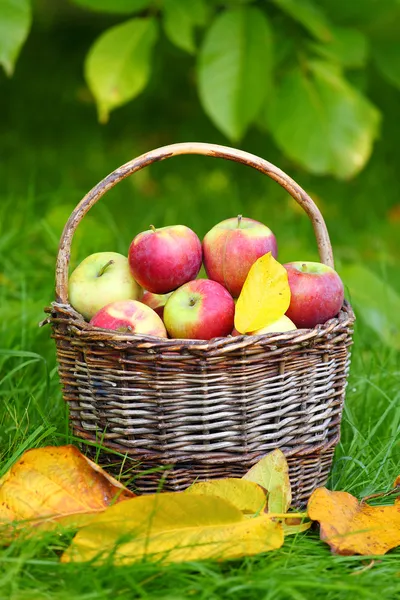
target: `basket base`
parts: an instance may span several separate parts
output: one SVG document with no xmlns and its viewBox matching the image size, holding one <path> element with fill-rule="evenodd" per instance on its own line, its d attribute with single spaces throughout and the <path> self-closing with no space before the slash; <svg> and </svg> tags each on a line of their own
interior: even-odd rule
<svg viewBox="0 0 400 600">
<path fill-rule="evenodd" d="M 98 448 L 82 444 L 82 450 L 93 460 L 137 494 L 146 494 L 161 491 L 167 492 L 184 490 L 194 482 L 220 478 L 241 477 L 254 465 L 257 459 L 248 464 L 244 461 L 240 462 L 216 464 L 208 463 L 187 463 L 164 466 L 146 461 L 140 461 L 126 456 L 121 462 L 121 458 L 103 447 L 100 452 Z M 292 505 L 296 507 L 304 507 L 313 491 L 318 487 L 322 487 L 326 484 L 331 466 L 334 452 L 334 446 L 320 453 L 303 456 L 294 455 L 287 457 L 292 494 Z"/>
</svg>

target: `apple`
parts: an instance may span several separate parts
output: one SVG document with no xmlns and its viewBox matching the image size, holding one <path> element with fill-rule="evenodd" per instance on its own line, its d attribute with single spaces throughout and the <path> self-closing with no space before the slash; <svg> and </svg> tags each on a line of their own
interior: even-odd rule
<svg viewBox="0 0 400 600">
<path fill-rule="evenodd" d="M 109 304 L 100 309 L 93 317 L 90 321 L 90 324 L 96 327 L 113 330 L 121 332 L 129 332 L 138 334 L 155 336 L 165 338 L 168 336 L 164 325 L 158 314 L 152 309 L 139 301 L 129 300 L 120 300 Z"/>
<path fill-rule="evenodd" d="M 157 229 L 153 226 L 148 230 L 137 235 L 133 240 L 130 246 L 128 255 L 131 272 L 136 281 L 145 289 L 156 294 L 163 294 L 173 291 L 185 283 L 195 279 L 201 267 L 202 261 L 202 249 L 200 240 L 190 228 L 182 225 L 175 225 Z"/>
<path fill-rule="evenodd" d="M 318 262 L 306 262 L 298 261 L 283 265 L 287 271 L 289 284 L 291 292 L 291 301 L 286 314 L 295 324 L 299 328 L 312 328 L 318 324 L 322 324 L 337 315 L 342 306 L 344 298 L 344 286 L 338 274 L 333 268 Z"/>
<path fill-rule="evenodd" d="M 209 278 L 225 286 L 232 296 L 236 298 L 240 295 L 241 290 L 251 267 L 256 260 L 270 251 L 275 259 L 277 255 L 277 243 L 274 235 L 268 227 L 258 221 L 240 216 L 225 220 L 214 226 L 206 235 L 203 240 L 203 257 L 205 269 Z"/>
<path fill-rule="evenodd" d="M 246 334 L 247 335 L 260 335 L 268 333 L 276 332 L 280 333 L 297 329 L 296 325 L 284 314 L 281 318 L 270 324 L 264 327 Z M 231 334 L 233 336 L 243 335 L 234 328 Z"/>
<path fill-rule="evenodd" d="M 207 340 L 228 335 L 233 330 L 235 306 L 233 299 L 227 290 L 220 283 L 206 279 L 198 279 L 188 282 L 172 293 L 165 306 L 164 313 L 164 322 L 170 336 L 175 338 Z"/>
<path fill-rule="evenodd" d="M 115 252 L 101 252 L 90 255 L 78 265 L 69 278 L 69 302 L 76 311 L 82 314 L 85 319 L 89 320 L 104 306 L 114 301 L 131 299 L 138 300 L 142 297 L 142 290 L 131 274 L 127 257 Z"/>
<path fill-rule="evenodd" d="M 163 319 L 164 308 L 166 303 L 172 292 L 167 294 L 155 294 L 146 290 L 145 290 L 143 295 L 140 301 L 145 304 L 151 308 Z"/>
</svg>

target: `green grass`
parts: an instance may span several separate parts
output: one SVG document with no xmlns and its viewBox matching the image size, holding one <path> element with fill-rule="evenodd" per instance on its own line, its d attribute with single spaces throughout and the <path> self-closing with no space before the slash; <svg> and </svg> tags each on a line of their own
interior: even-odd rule
<svg viewBox="0 0 400 600">
<path fill-rule="evenodd" d="M 176 100 L 161 114 L 146 96 L 115 114 L 107 130 L 97 126 L 92 106 L 77 102 L 81 85 L 79 60 L 67 52 L 66 36 L 62 31 L 56 40 L 33 38 L 30 45 L 41 49 L 42 61 L 34 71 L 25 51 L 14 82 L 3 82 L 5 91 L 0 97 L 0 109 L 7 117 L 7 126 L 0 134 L 4 158 L 0 166 L 0 372 L 0 475 L 28 448 L 71 442 L 66 408 L 60 394 L 54 347 L 48 327 L 37 327 L 44 317 L 43 307 L 51 302 L 54 291 L 54 267 L 59 236 L 71 209 L 92 186 L 114 168 L 143 151 L 168 142 L 193 139 L 225 142 L 203 117 L 187 112 L 187 104 L 179 99 L 179 86 L 171 80 L 169 91 Z M 0 598 L 15 600 L 100 600 L 108 598 L 219 598 L 285 600 L 376 598 L 393 599 L 400 597 L 400 554 L 398 550 L 377 558 L 370 569 L 370 558 L 332 556 L 327 546 L 319 541 L 316 530 L 287 539 L 282 549 L 266 555 L 227 563 L 194 563 L 163 567 L 146 563 L 122 568 L 59 564 L 59 557 L 69 539 L 52 533 L 38 539 L 20 539 L 0 550 Z M 160 226 L 177 222 L 186 223 L 202 235 L 217 221 L 240 212 L 268 223 L 278 236 L 281 260 L 317 259 L 311 226 L 277 185 L 242 166 L 191 156 L 161 163 L 122 183 L 94 208 L 79 228 L 73 245 L 72 265 L 93 251 L 114 250 L 126 253 L 131 237 L 151 223 Z M 400 429 L 399 354 L 383 345 L 364 320 L 358 319 L 342 432 L 331 475 L 330 486 L 360 496 L 389 489 L 400 470 Z M 387 209 L 397 201 L 398 176 L 395 164 L 397 133 L 388 126 L 386 147 L 378 145 L 373 159 L 360 178 L 348 183 L 312 178 L 282 159 L 276 149 L 255 135 L 248 137 L 242 147 L 260 154 L 283 167 L 318 198 L 328 222 L 338 264 L 350 261 L 366 264 L 400 291 L 398 224 L 387 222 Z M 63 68 L 57 69 L 54 81 L 49 80 L 56 55 Z M 84 35 L 76 41 L 76 55 L 87 42 Z M 30 105 L 22 102 L 26 84 L 30 91 Z M 393 155 L 386 154 L 392 142 Z"/>
<path fill-rule="evenodd" d="M 37 539 L 22 539 L 0 550 L 0 597 L 16 600 L 49 598 L 53 599 L 99 600 L 109 598 L 241 598 L 246 599 L 373 598 L 378 594 L 383 598 L 397 598 L 400 592 L 399 551 L 377 558 L 372 568 L 363 570 L 370 563 L 364 557 L 332 557 L 327 546 L 320 542 L 316 530 L 287 540 L 282 549 L 269 554 L 223 564 L 207 562 L 165 567 L 149 564 L 120 568 L 64 565 L 59 563 L 59 556 L 70 540 L 53 534 Z M 71 441 L 67 420 L 66 408 L 60 396 L 53 344 L 48 327 L 39 329 L 43 306 L 51 300 L 56 243 L 62 223 L 53 219 L 53 208 L 42 204 L 42 214 L 36 218 L 40 204 L 40 192 L 32 188 L 15 211 L 16 201 L 10 199 L 3 204 L 8 224 L 2 233 L 1 271 L 3 280 L 0 303 L 2 307 L 0 365 L 0 473 L 4 473 L 25 449 L 50 444 L 63 444 Z M 353 362 L 342 426 L 342 441 L 337 450 L 330 483 L 332 487 L 348 491 L 360 496 L 389 488 L 399 471 L 399 451 L 400 427 L 398 378 L 400 370 L 398 354 L 380 344 L 364 323 L 358 322 L 353 353 Z M 76 258 L 103 247 L 125 251 L 130 237 L 147 221 L 157 221 L 159 209 L 148 204 L 137 213 L 131 208 L 132 227 L 130 233 L 125 214 L 121 224 L 106 229 L 101 217 L 113 214 L 102 208 L 83 229 L 76 248 Z M 192 203 L 190 210 L 181 198 L 187 184 L 177 175 L 178 194 L 172 210 L 202 233 L 209 225 L 200 208 L 209 198 L 200 177 L 198 185 L 190 190 Z M 312 239 L 305 222 L 305 230 L 297 237 L 298 252 L 312 253 Z M 243 208 L 238 200 L 235 208 L 217 207 L 211 215 L 211 202 L 207 218 L 211 223 L 227 212 L 231 213 Z M 295 227 L 297 222 L 287 215 L 274 214 L 277 228 Z M 116 194 L 116 206 L 122 201 Z"/>
</svg>

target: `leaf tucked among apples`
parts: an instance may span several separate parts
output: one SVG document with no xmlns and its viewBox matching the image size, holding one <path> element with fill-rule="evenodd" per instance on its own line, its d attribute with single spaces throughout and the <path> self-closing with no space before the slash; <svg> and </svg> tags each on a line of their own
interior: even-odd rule
<svg viewBox="0 0 400 600">
<path fill-rule="evenodd" d="M 282 318 L 289 307 L 290 301 L 290 292 L 287 271 L 273 256 L 271 252 L 260 258 L 252 265 L 237 301 L 234 321 L 236 330 L 241 333 L 247 333 L 258 334 L 265 328 Z"/>
</svg>

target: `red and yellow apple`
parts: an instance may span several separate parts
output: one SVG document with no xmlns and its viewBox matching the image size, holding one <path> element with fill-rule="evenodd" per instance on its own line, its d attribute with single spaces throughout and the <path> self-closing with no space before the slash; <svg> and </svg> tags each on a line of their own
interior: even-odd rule
<svg viewBox="0 0 400 600">
<path fill-rule="evenodd" d="M 278 333 L 285 332 L 297 329 L 296 325 L 285 315 L 284 315 L 272 323 L 264 327 L 254 331 L 248 333 L 245 335 L 259 335 L 276 332 Z M 234 328 L 231 334 L 233 336 L 243 335 Z"/>
<path fill-rule="evenodd" d="M 337 315 L 342 306 L 344 298 L 344 289 L 343 284 L 338 274 L 333 268 L 318 262 L 303 262 L 299 261 L 285 264 L 288 275 L 288 280 L 291 292 L 291 299 L 289 308 L 286 314 L 295 324 L 299 328 L 312 328 L 318 324 L 322 324 Z"/>
<path fill-rule="evenodd" d="M 141 299 L 141 302 L 145 304 L 151 308 L 163 319 L 164 308 L 166 303 L 172 292 L 165 294 L 155 294 L 146 290 L 145 290 Z"/>
<path fill-rule="evenodd" d="M 225 220 L 214 226 L 206 235 L 203 240 L 203 256 L 204 264 L 208 277 L 224 286 L 234 298 L 238 297 L 251 267 L 256 260 L 270 251 L 276 259 L 277 253 L 277 243 L 274 235 L 268 227 L 257 221 L 247 218 L 239 217 Z"/>
<path fill-rule="evenodd" d="M 136 301 L 141 298 L 143 291 L 131 274 L 127 257 L 115 252 L 101 252 L 90 255 L 78 265 L 69 278 L 69 302 L 77 312 L 81 313 L 85 319 L 89 320 L 104 306 L 114 301 L 131 299 Z"/>
<path fill-rule="evenodd" d="M 127 300 L 123 300 L 108 304 L 98 311 L 91 320 L 90 324 L 96 327 L 113 330 L 120 332 L 129 332 L 144 335 L 148 335 L 166 338 L 167 334 L 164 324 L 158 314 L 152 309 L 139 301 Z"/>
<path fill-rule="evenodd" d="M 138 234 L 131 243 L 128 256 L 131 272 L 136 281 L 145 289 L 156 294 L 163 294 L 173 291 L 185 283 L 194 279 L 199 272 L 202 262 L 202 249 L 200 240 L 190 228 L 182 225 L 177 225 L 157 229 L 153 227 L 149 230 Z"/>
<path fill-rule="evenodd" d="M 185 339 L 196 339 L 207 340 L 228 335 L 233 329 L 235 306 L 233 299 L 227 290 L 217 282 L 206 279 L 197 279 L 183 285 L 170 296 L 164 308 L 164 322 L 170 337 Z"/>
</svg>

